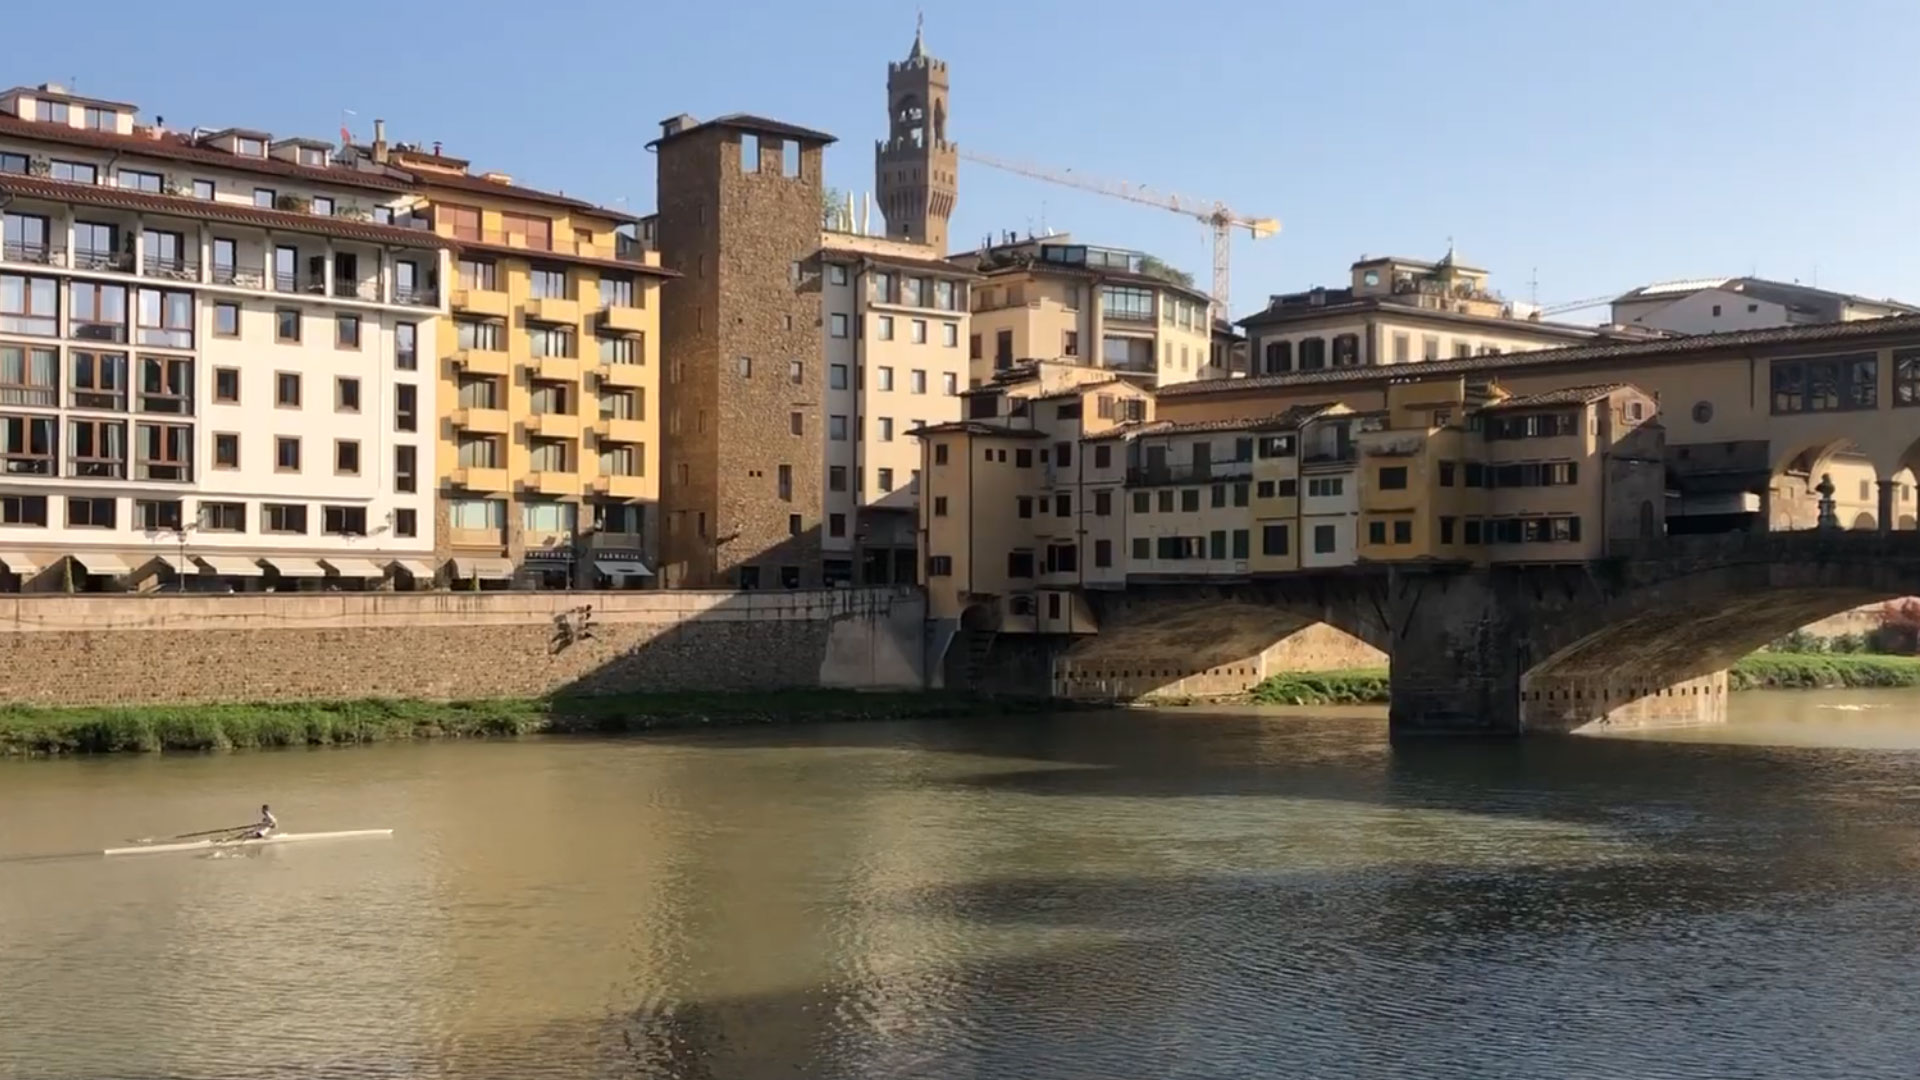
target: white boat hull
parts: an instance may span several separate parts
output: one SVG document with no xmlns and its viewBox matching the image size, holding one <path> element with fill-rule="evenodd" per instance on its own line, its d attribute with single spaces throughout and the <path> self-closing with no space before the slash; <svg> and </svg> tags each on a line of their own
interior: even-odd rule
<svg viewBox="0 0 1920 1080">
<path fill-rule="evenodd" d="M 107 849 L 102 854 L 108 856 L 227 849 L 312 841 L 357 838 L 390 837 L 393 832 L 391 828 L 310 833 L 277 833 L 266 837 L 234 840 L 220 840 L 212 839 Z"/>
</svg>

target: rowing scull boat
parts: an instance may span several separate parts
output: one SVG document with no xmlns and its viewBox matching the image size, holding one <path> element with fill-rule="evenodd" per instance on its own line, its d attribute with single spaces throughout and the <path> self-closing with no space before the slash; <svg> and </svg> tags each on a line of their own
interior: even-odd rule
<svg viewBox="0 0 1920 1080">
<path fill-rule="evenodd" d="M 392 828 L 309 833 L 275 833 L 266 837 L 231 840 L 210 839 L 107 849 L 102 854 L 108 856 L 264 846 L 275 844 L 337 839 L 383 837 L 392 836 Z"/>
</svg>

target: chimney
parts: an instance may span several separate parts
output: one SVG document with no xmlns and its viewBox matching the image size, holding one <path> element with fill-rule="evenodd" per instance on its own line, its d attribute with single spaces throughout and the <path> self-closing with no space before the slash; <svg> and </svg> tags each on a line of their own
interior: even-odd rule
<svg viewBox="0 0 1920 1080">
<path fill-rule="evenodd" d="M 689 128 L 695 126 L 696 120 L 689 114 L 682 113 L 661 122 L 661 137 L 666 138 L 674 136 Z"/>
<path fill-rule="evenodd" d="M 388 159 L 388 148 L 384 120 L 377 117 L 374 122 L 374 138 L 372 148 L 372 158 L 375 163 L 384 165 Z"/>
</svg>

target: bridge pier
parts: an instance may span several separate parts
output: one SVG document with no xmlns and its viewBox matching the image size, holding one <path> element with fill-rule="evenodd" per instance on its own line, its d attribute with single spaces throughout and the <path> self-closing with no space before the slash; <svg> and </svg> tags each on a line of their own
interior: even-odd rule
<svg viewBox="0 0 1920 1080">
<path fill-rule="evenodd" d="M 1523 730 L 1520 698 L 1521 678 L 1528 665 L 1524 635 L 1512 624 L 1509 607 L 1499 602 L 1487 574 L 1438 573 L 1396 576 L 1389 589 L 1390 623 L 1395 629 L 1390 653 L 1389 730 L 1394 739 L 1435 735 L 1514 736 Z"/>
</svg>

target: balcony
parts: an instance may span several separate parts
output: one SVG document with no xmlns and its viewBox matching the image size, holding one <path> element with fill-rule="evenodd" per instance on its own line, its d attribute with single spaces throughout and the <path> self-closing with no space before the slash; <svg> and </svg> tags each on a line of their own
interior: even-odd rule
<svg viewBox="0 0 1920 1080">
<path fill-rule="evenodd" d="M 580 475 L 576 472 L 540 471 L 527 473 L 520 485 L 522 492 L 546 495 L 571 495 L 580 493 Z"/>
<path fill-rule="evenodd" d="M 332 283 L 331 294 L 334 298 L 353 299 L 377 302 L 379 298 L 379 285 L 377 281 L 369 280 L 351 280 L 337 279 Z"/>
<path fill-rule="evenodd" d="M 509 356 L 504 350 L 492 348 L 471 348 L 455 351 L 450 358 L 456 366 L 469 373 L 478 375 L 511 376 L 513 366 Z"/>
<path fill-rule="evenodd" d="M 643 365 L 622 363 L 616 364 L 602 363 L 597 366 L 596 370 L 600 383 L 605 386 L 615 388 L 645 388 L 647 384 L 646 369 Z"/>
<path fill-rule="evenodd" d="M 1223 461 L 1197 466 L 1134 467 L 1127 470 L 1127 485 L 1143 487 L 1189 485 L 1244 480 L 1252 475 L 1252 461 Z"/>
<path fill-rule="evenodd" d="M 459 467 L 453 470 L 450 478 L 453 485 L 471 491 L 493 493 L 503 493 L 511 490 L 507 470 L 494 467 Z"/>
<path fill-rule="evenodd" d="M 478 433 L 506 435 L 511 433 L 512 427 L 510 415 L 506 410 L 493 408 L 459 408 L 452 413 L 450 419 L 456 428 Z"/>
<path fill-rule="evenodd" d="M 433 289 L 416 286 L 395 286 L 392 303 L 404 306 L 438 307 L 438 295 Z"/>
<path fill-rule="evenodd" d="M 530 435 L 552 438 L 578 438 L 580 428 L 578 415 L 559 413 L 535 413 L 527 418 L 524 423 L 527 431 Z"/>
<path fill-rule="evenodd" d="M 555 324 L 578 325 L 581 313 L 581 304 L 575 299 L 552 297 L 535 297 L 526 301 L 523 309 L 525 318 L 535 321 Z"/>
<path fill-rule="evenodd" d="M 72 268 L 80 270 L 101 271 L 111 271 L 131 273 L 135 264 L 133 254 L 99 249 L 75 249 L 72 253 Z"/>
<path fill-rule="evenodd" d="M 574 358 L 562 357 L 542 357 L 536 359 L 529 365 L 532 377 L 541 380 L 569 382 L 577 381 L 580 376 L 580 361 Z"/>
<path fill-rule="evenodd" d="M 646 421 L 633 419 L 602 418 L 594 426 L 595 433 L 601 441 L 624 443 L 644 443 L 648 439 L 649 425 Z"/>
<path fill-rule="evenodd" d="M 51 266 L 61 265 L 65 263 L 66 252 L 64 248 L 51 246 L 44 243 L 9 241 L 0 250 L 0 258 L 7 262 Z"/>
<path fill-rule="evenodd" d="M 615 498 L 626 499 L 648 498 L 651 494 L 647 478 L 643 476 L 617 475 L 603 475 L 596 478 L 593 483 L 593 489 L 595 493 Z"/>
<path fill-rule="evenodd" d="M 264 263 L 249 264 L 237 262 L 233 263 L 215 262 L 212 266 L 211 282 L 216 285 L 265 290 L 269 282 Z"/>
<path fill-rule="evenodd" d="M 627 334 L 640 334 L 646 331 L 647 315 L 645 309 L 625 306 L 609 305 L 601 309 L 597 317 L 598 328 L 604 332 Z"/>
<path fill-rule="evenodd" d="M 460 288 L 451 293 L 451 305 L 456 312 L 505 319 L 509 318 L 511 313 L 510 296 L 506 292 L 473 288 Z"/>
<path fill-rule="evenodd" d="M 197 260 L 176 256 L 149 255 L 142 261 L 142 274 L 147 277 L 190 282 L 199 281 L 199 264 Z"/>
</svg>

